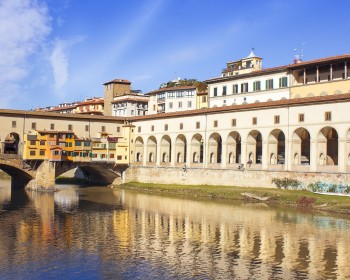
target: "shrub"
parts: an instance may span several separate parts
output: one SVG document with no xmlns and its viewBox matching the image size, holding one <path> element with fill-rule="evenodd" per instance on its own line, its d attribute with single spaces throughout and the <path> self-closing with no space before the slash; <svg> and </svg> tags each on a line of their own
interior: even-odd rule
<svg viewBox="0 0 350 280">
<path fill-rule="evenodd" d="M 288 178 L 284 177 L 286 178 L 273 178 L 271 182 L 275 184 L 277 188 L 282 189 L 298 189 L 302 188 L 302 185 L 300 181 L 295 179 Z"/>
<path fill-rule="evenodd" d="M 350 193 L 350 186 L 345 184 L 345 185 L 340 184 L 328 183 L 317 181 L 319 182 L 308 184 L 307 189 L 313 192 L 324 192 L 343 193 Z"/>
</svg>

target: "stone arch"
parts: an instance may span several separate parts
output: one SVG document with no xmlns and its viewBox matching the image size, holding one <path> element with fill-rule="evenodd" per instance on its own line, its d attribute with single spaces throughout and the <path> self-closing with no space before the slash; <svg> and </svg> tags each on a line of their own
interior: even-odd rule
<svg viewBox="0 0 350 280">
<path fill-rule="evenodd" d="M 319 165 L 338 165 L 338 134 L 336 130 L 332 127 L 328 126 L 321 129 L 318 135 L 317 142 L 317 146 L 319 161 Z M 323 156 L 322 161 L 321 158 L 321 153 Z"/>
<path fill-rule="evenodd" d="M 215 132 L 210 135 L 208 143 L 208 152 L 210 156 L 210 163 L 221 163 L 222 155 L 222 139 L 220 135 L 220 134 Z"/>
<path fill-rule="evenodd" d="M 192 137 L 191 142 L 192 159 L 192 163 L 203 163 L 204 155 L 204 140 L 201 134 L 197 133 Z"/>
<path fill-rule="evenodd" d="M 155 137 L 154 136 L 150 136 L 148 139 L 147 144 L 147 161 L 150 162 L 155 162 L 157 157 L 157 141 Z"/>
<path fill-rule="evenodd" d="M 135 161 L 137 162 L 141 162 L 143 161 L 144 147 L 144 143 L 143 138 L 139 136 L 135 140 Z"/>
<path fill-rule="evenodd" d="M 296 165 L 310 165 L 310 134 L 308 130 L 302 127 L 300 127 L 293 132 L 292 141 L 292 152 L 294 155 L 294 160 L 293 164 Z"/>
<path fill-rule="evenodd" d="M 171 153 L 172 145 L 170 137 L 168 135 L 164 135 L 161 140 L 160 143 L 160 152 L 162 156 L 161 161 L 164 162 L 171 162 Z"/>
<path fill-rule="evenodd" d="M 19 134 L 18 134 L 14 132 L 10 132 L 5 138 L 3 145 L 3 149 L 2 149 L 4 154 L 18 154 L 19 150 L 18 148 L 19 148 L 20 139 Z"/>
<path fill-rule="evenodd" d="M 269 163 L 272 164 L 284 164 L 285 162 L 285 135 L 283 131 L 279 129 L 274 129 L 269 135 L 268 141 L 268 145 Z"/>
<path fill-rule="evenodd" d="M 233 131 L 229 133 L 227 140 L 227 148 L 228 158 L 227 156 L 228 162 L 226 163 L 241 163 L 241 137 L 239 133 L 235 131 Z"/>
<path fill-rule="evenodd" d="M 262 137 L 261 133 L 257 130 L 253 130 L 248 134 L 247 141 L 247 154 L 250 155 L 248 161 L 251 165 L 251 163 L 256 164 L 261 164 L 262 162 Z"/>
<path fill-rule="evenodd" d="M 175 146 L 176 162 L 179 163 L 185 163 L 187 158 L 187 142 L 186 138 L 183 134 L 179 134 L 181 135 L 178 135 L 175 141 Z"/>
<path fill-rule="evenodd" d="M 23 161 L 15 159 L 17 160 L 0 160 L 0 169 L 10 176 L 11 176 L 11 188 L 13 189 L 17 189 L 24 188 L 29 182 L 31 180 L 35 178 L 35 173 L 31 174 L 25 170 L 22 169 L 22 162 Z"/>
</svg>

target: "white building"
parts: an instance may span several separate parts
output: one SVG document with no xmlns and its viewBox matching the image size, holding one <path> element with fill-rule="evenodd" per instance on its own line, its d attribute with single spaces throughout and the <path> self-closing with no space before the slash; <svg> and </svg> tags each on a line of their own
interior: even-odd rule
<svg viewBox="0 0 350 280">
<path fill-rule="evenodd" d="M 149 98 L 148 114 L 166 113 L 183 111 L 196 109 L 196 86 L 178 86 L 176 87 L 162 88 L 158 90 L 152 91 L 146 94 Z"/>
<path fill-rule="evenodd" d="M 112 116 L 139 116 L 146 115 L 148 108 L 149 97 L 138 93 L 131 93 L 126 95 L 118 96 L 114 97 L 113 101 L 111 102 L 112 110 Z"/>
<path fill-rule="evenodd" d="M 290 85 L 288 70 L 286 66 L 262 69 L 262 58 L 256 56 L 252 50 L 249 56 L 240 60 L 227 63 L 227 67 L 222 72 L 222 76 L 217 78 L 213 78 L 205 81 L 208 85 L 209 103 L 209 107 L 217 107 L 270 101 L 286 99 L 290 98 L 289 84 Z"/>
</svg>

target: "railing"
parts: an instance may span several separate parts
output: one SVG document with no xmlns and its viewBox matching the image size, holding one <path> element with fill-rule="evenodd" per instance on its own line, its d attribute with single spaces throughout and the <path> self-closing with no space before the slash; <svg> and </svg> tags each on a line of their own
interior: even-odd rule
<svg viewBox="0 0 350 280">
<path fill-rule="evenodd" d="M 6 159 L 4 160 L 9 159 L 22 159 L 22 155 L 16 154 L 0 154 L 0 159 Z"/>
</svg>

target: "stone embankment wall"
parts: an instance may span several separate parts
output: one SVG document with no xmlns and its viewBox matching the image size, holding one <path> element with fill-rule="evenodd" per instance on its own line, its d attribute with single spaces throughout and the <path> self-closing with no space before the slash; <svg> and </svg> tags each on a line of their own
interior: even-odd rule
<svg viewBox="0 0 350 280">
<path fill-rule="evenodd" d="M 157 167 L 132 166 L 125 171 L 124 178 L 124 183 L 133 182 L 151 183 L 162 184 L 198 185 L 242 186 L 247 187 L 264 187 L 273 188 L 277 187 L 272 182 L 272 178 L 284 178 L 286 177 L 296 179 L 306 185 L 310 183 L 319 181 L 329 183 L 346 184 L 350 185 L 350 174 L 330 173 L 316 173 L 294 172 L 272 171 L 261 171 L 243 170 L 243 171 L 227 169 L 203 169 L 193 168 Z"/>
</svg>

